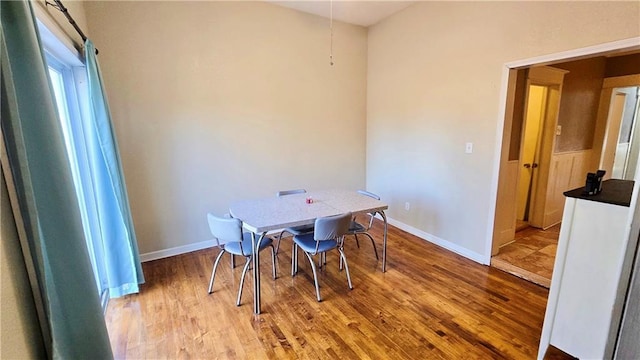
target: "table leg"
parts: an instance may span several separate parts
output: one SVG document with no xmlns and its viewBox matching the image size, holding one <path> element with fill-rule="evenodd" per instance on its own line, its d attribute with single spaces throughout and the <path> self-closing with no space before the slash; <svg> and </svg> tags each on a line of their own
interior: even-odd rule
<svg viewBox="0 0 640 360">
<path fill-rule="evenodd" d="M 383 243 L 382 265 L 382 271 L 386 273 L 386 257 L 387 245 L 388 227 L 388 223 L 386 215 L 383 210 L 379 212 L 383 218 L 384 222 Z"/>
<path fill-rule="evenodd" d="M 252 245 L 254 250 L 253 263 L 254 294 L 254 314 L 261 314 L 260 291 L 260 282 L 259 259 L 259 253 L 260 245 L 266 234 L 264 231 L 256 243 L 256 234 L 252 232 Z"/>
</svg>

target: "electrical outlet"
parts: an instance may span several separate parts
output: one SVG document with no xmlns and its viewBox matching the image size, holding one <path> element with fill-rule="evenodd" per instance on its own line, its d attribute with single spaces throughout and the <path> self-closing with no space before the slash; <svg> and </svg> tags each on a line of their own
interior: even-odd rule
<svg viewBox="0 0 640 360">
<path fill-rule="evenodd" d="M 473 152 L 473 143 L 469 142 L 467 142 L 465 146 L 465 153 L 469 154 Z"/>
<path fill-rule="evenodd" d="M 408 211 L 410 210 L 410 204 L 409 202 L 405 202 L 405 210 Z"/>
<path fill-rule="evenodd" d="M 561 135 L 562 130 L 562 126 L 561 125 L 557 125 L 556 131 L 556 135 L 559 135 L 557 136 Z"/>
</svg>

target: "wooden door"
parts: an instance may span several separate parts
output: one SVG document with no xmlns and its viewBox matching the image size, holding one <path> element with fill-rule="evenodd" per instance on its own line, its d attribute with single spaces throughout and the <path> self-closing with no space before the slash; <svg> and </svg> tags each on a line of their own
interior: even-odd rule
<svg viewBox="0 0 640 360">
<path fill-rule="evenodd" d="M 530 203 L 529 224 L 535 227 L 547 228 L 561 221 L 563 204 L 554 200 L 558 198 L 557 192 L 566 190 L 557 188 L 558 181 L 552 177 L 558 173 L 551 170 L 552 156 L 555 146 L 558 113 L 561 97 L 563 79 L 567 71 L 546 66 L 530 68 L 528 84 L 546 87 L 546 100 L 541 127 L 542 129 L 536 165 L 534 172 Z M 524 162 L 519 165 L 524 167 Z"/>
<path fill-rule="evenodd" d="M 525 113 L 525 122 L 522 135 L 522 139 L 519 174 L 518 179 L 517 212 L 517 219 L 523 221 L 528 221 L 531 207 L 531 203 L 534 175 L 538 173 L 538 166 L 542 133 L 542 127 L 547 104 L 547 87 L 536 85 L 530 85 L 528 89 L 527 103 Z"/>
</svg>

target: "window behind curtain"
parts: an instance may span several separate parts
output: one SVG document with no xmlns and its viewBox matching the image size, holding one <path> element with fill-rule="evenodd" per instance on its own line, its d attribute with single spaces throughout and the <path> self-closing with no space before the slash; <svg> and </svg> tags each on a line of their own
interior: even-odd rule
<svg viewBox="0 0 640 360">
<path fill-rule="evenodd" d="M 103 308 L 106 309 L 108 295 L 101 285 L 102 272 L 99 264 L 103 263 L 101 249 L 96 249 L 93 245 L 90 222 L 92 221 L 87 206 L 92 203 L 93 194 L 84 192 L 83 182 L 91 181 L 87 171 L 88 165 L 86 154 L 82 150 L 84 145 L 82 137 L 77 135 L 82 133 L 82 125 L 83 107 L 88 106 L 85 92 L 82 85 L 85 69 L 83 64 L 77 59 L 65 59 L 55 55 L 68 50 L 40 23 L 39 29 L 42 36 L 51 83 L 55 97 L 55 101 L 63 131 L 68 158 L 71 168 L 87 244 L 88 254 L 90 258 L 96 281 L 96 291 L 100 292 Z"/>
</svg>

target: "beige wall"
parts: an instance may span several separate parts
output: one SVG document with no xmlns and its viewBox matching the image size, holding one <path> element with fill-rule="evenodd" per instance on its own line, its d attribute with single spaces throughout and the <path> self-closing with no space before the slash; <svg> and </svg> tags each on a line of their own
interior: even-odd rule
<svg viewBox="0 0 640 360">
<path fill-rule="evenodd" d="M 606 60 L 605 56 L 552 65 L 554 67 L 570 71 L 564 77 L 558 120 L 558 125 L 562 126 L 561 136 L 556 136 L 555 153 L 591 149 L 594 141 L 594 133 L 596 125 L 597 115 L 605 70 Z"/>
<path fill-rule="evenodd" d="M 422 2 L 411 6 L 369 29 L 367 95 L 367 188 L 380 194 L 390 205 L 389 217 L 445 241 L 472 257 L 488 259 L 487 239 L 492 233 L 491 213 L 495 200 L 492 194 L 495 159 L 499 153 L 497 131 L 502 126 L 500 94 L 504 63 L 639 36 L 640 2 Z M 474 142 L 474 151 L 471 155 L 464 152 L 466 142 Z M 404 202 L 411 202 L 411 210 L 404 211 Z"/>
<path fill-rule="evenodd" d="M 224 214 L 232 201 L 248 198 L 275 196 L 276 191 L 284 189 L 363 188 L 365 183 L 365 161 L 367 32 L 365 28 L 334 22 L 334 67 L 329 66 L 329 23 L 326 19 L 261 2 L 86 2 L 85 6 L 93 40 L 100 51 L 99 58 L 120 149 L 140 251 L 146 253 L 202 242 L 211 238 L 206 221 L 206 212 Z"/>
</svg>

